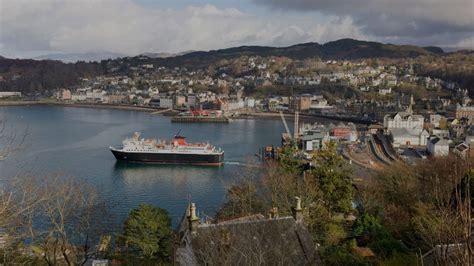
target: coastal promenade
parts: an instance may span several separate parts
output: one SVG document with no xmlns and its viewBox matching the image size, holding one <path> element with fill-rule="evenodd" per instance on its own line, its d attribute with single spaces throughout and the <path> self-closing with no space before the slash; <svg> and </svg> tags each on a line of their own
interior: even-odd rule
<svg viewBox="0 0 474 266">
<path fill-rule="evenodd" d="M 0 101 L 0 106 L 36 106 L 40 105 L 51 106 L 59 106 L 72 107 L 85 108 L 106 109 L 110 109 L 125 110 L 134 111 L 153 112 L 157 112 L 163 109 L 158 108 L 148 107 L 143 106 L 125 105 L 100 104 L 85 104 L 53 102 L 43 101 Z"/>
<path fill-rule="evenodd" d="M 144 106 L 128 105 L 104 104 L 73 103 L 67 103 L 55 101 L 49 101 L 41 100 L 39 101 L 0 101 L 0 106 L 35 106 L 39 105 L 56 106 L 103 109 L 110 109 L 134 111 L 148 112 L 165 116 L 176 115 L 177 112 L 171 109 Z M 303 121 L 312 121 L 315 119 L 322 119 L 337 122 L 335 121 L 353 122 L 357 124 L 368 124 L 368 121 L 354 117 L 333 116 L 329 116 L 317 114 L 312 114 L 300 113 L 300 119 Z M 281 118 L 279 113 L 275 112 L 250 112 L 246 113 L 242 113 L 237 116 L 230 116 L 231 120 L 236 119 L 249 119 L 262 120 L 260 119 L 269 120 L 280 120 Z M 285 118 L 290 120 L 294 118 L 294 113 L 284 113 Z M 181 122 L 191 122 L 189 121 L 178 121 Z M 227 121 L 218 121 L 226 123 Z M 182 120 L 181 118 L 177 120 Z"/>
</svg>

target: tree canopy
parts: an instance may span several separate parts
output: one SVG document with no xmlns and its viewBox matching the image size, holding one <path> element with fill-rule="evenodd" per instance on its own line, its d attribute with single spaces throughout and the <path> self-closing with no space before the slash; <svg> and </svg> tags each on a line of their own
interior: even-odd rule
<svg viewBox="0 0 474 266">
<path fill-rule="evenodd" d="M 171 224 L 171 219 L 168 215 L 167 211 L 161 208 L 146 204 L 141 204 L 136 209 L 131 210 L 124 224 L 123 233 L 123 240 L 129 254 L 146 259 L 154 259 L 163 261 L 167 261 L 170 259 L 171 251 L 171 239 L 172 235 Z"/>
</svg>

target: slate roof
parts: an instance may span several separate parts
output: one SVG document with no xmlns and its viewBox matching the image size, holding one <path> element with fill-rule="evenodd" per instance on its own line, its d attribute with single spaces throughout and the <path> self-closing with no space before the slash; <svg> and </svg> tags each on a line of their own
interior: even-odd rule
<svg viewBox="0 0 474 266">
<path fill-rule="evenodd" d="M 413 128 L 394 128 L 390 130 L 390 132 L 394 138 L 407 137 L 414 137 L 418 138 L 423 131 L 423 129 Z"/>
<path fill-rule="evenodd" d="M 310 234 L 306 227 L 292 217 L 268 218 L 253 215 L 250 219 L 243 218 L 212 224 L 200 224 L 194 235 L 182 224 L 181 229 L 187 230 L 181 233 L 183 237 L 182 245 L 177 252 L 177 258 L 178 264 L 187 265 L 215 264 L 234 265 L 317 265 L 321 264 L 320 260 Z M 182 223 L 188 223 L 185 218 Z"/>
<path fill-rule="evenodd" d="M 469 149 L 469 146 L 467 144 L 463 143 L 460 144 L 455 147 L 456 150 L 460 152 L 464 152 L 465 150 Z"/>
<path fill-rule="evenodd" d="M 447 140 L 439 138 L 440 137 L 434 137 L 436 138 L 431 138 L 429 141 L 434 145 L 438 145 L 449 146 L 449 144 Z"/>
</svg>

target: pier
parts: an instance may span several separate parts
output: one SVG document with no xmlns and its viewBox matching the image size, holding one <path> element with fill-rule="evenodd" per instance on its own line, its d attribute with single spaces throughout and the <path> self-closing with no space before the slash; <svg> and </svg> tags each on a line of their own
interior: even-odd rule
<svg viewBox="0 0 474 266">
<path fill-rule="evenodd" d="M 171 122 L 176 123 L 227 123 L 229 122 L 229 118 L 225 117 L 215 117 L 195 116 L 176 116 L 171 118 Z"/>
</svg>

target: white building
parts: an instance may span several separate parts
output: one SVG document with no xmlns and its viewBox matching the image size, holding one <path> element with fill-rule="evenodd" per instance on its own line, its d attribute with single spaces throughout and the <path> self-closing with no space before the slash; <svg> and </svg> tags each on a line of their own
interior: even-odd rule
<svg viewBox="0 0 474 266">
<path fill-rule="evenodd" d="M 389 132 L 393 129 L 398 128 L 402 128 L 419 129 L 420 133 L 423 128 L 424 122 L 424 117 L 420 115 L 414 115 L 410 113 L 406 112 L 398 112 L 398 113 L 391 115 L 386 115 L 384 118 L 384 126 Z"/>
<path fill-rule="evenodd" d="M 331 108 L 331 106 L 329 106 L 327 100 L 321 97 L 322 98 L 318 98 L 312 99 L 310 109 L 318 109 Z"/>
<path fill-rule="evenodd" d="M 407 128 L 393 128 L 390 132 L 390 134 L 392 138 L 394 147 L 405 146 L 426 146 L 427 144 L 427 140 L 429 136 L 429 133 L 425 130 L 418 131 L 418 130 Z"/>
<path fill-rule="evenodd" d="M 382 95 L 387 95 L 392 93 L 392 88 L 382 88 L 384 89 L 379 89 L 379 94 Z"/>
<path fill-rule="evenodd" d="M 251 98 L 246 98 L 245 103 L 246 107 L 250 108 L 254 108 L 255 106 L 255 99 Z"/>
<path fill-rule="evenodd" d="M 84 101 L 88 98 L 86 98 L 86 94 L 84 93 L 77 92 L 79 93 L 73 93 L 71 96 L 71 100 L 74 101 Z"/>
<path fill-rule="evenodd" d="M 86 94 L 86 99 L 89 100 L 102 101 L 102 97 L 104 94 L 105 93 L 99 90 L 94 90 L 92 91 L 87 91 Z"/>
<path fill-rule="evenodd" d="M 439 137 L 430 137 L 429 142 L 428 140 L 427 151 L 433 156 L 447 156 L 449 153 L 449 145 L 448 141 L 444 139 L 440 139 Z"/>
<path fill-rule="evenodd" d="M 13 97 L 21 97 L 21 92 L 13 91 L 2 91 L 4 92 L 0 92 L 0 98 Z"/>
<path fill-rule="evenodd" d="M 226 112 L 231 111 L 235 111 L 241 109 L 245 106 L 245 102 L 243 100 L 240 100 L 236 101 L 231 101 L 223 102 L 221 105 L 221 110 Z"/>
<path fill-rule="evenodd" d="M 160 102 L 159 107 L 162 108 L 173 108 L 173 99 L 171 98 L 160 98 Z"/>
<path fill-rule="evenodd" d="M 444 138 L 450 138 L 450 134 L 449 130 L 445 129 L 436 129 L 436 128 L 432 130 L 431 134 L 438 137 L 443 139 Z"/>
</svg>

